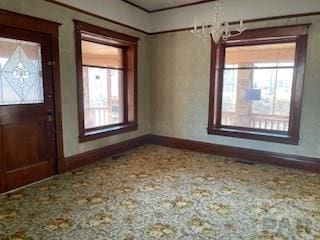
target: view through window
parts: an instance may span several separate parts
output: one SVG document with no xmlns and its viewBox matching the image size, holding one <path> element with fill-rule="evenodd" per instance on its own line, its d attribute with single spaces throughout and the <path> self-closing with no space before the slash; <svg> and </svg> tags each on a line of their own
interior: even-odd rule
<svg viewBox="0 0 320 240">
<path fill-rule="evenodd" d="M 295 58 L 296 43 L 291 43 L 265 44 L 231 47 L 225 48 L 225 62 L 223 80 L 222 106 L 221 119 L 221 125 L 230 126 L 281 131 L 288 131 L 292 94 L 292 85 L 294 76 Z"/>
<path fill-rule="evenodd" d="M 138 38 L 82 22 L 74 20 L 75 28 L 76 62 L 77 71 L 78 101 L 79 129 L 79 141 L 84 142 L 132 131 L 138 130 L 137 95 L 137 80 Z"/>
<path fill-rule="evenodd" d="M 89 129 L 116 124 L 123 122 L 123 52 L 121 48 L 96 43 L 82 40 L 82 45 L 83 82 L 84 104 L 84 118 L 85 128 Z"/>
</svg>

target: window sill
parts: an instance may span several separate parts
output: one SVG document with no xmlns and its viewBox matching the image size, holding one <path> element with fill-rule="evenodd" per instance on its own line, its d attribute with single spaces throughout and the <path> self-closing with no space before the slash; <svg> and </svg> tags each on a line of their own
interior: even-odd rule
<svg viewBox="0 0 320 240">
<path fill-rule="evenodd" d="M 247 139 L 262 141 L 272 142 L 279 143 L 295 145 L 298 145 L 299 141 L 299 139 L 292 136 L 281 134 L 270 133 L 264 132 L 259 132 L 247 130 L 242 130 L 230 128 L 208 128 L 208 134 L 224 136 L 240 138 Z"/>
<path fill-rule="evenodd" d="M 131 131 L 134 131 L 138 129 L 138 125 L 135 123 L 131 123 L 127 124 L 121 124 L 103 128 L 102 129 L 94 130 L 87 130 L 84 134 L 79 136 L 79 141 L 80 143 L 95 140 L 102 138 L 119 134 Z"/>
</svg>

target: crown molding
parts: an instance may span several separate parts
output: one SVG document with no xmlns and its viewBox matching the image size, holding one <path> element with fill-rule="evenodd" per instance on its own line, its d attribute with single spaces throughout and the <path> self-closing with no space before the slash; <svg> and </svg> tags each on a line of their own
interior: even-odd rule
<svg viewBox="0 0 320 240">
<path fill-rule="evenodd" d="M 147 9 L 141 6 L 131 2 L 128 0 L 121 0 L 124 2 L 127 4 L 128 4 L 137 8 L 145 12 L 150 13 L 151 13 L 150 10 Z"/>
<path fill-rule="evenodd" d="M 144 11 L 148 13 L 153 13 L 157 12 L 166 11 L 168 10 L 180 8 L 187 7 L 195 5 L 203 4 L 205 3 L 217 1 L 218 0 L 203 0 L 192 3 L 184 4 L 177 5 L 169 7 L 156 9 L 150 10 L 147 9 L 137 4 L 133 3 L 129 0 L 121 0 L 124 1 L 126 3 L 131 5 Z"/>
<path fill-rule="evenodd" d="M 148 32 L 144 30 L 125 24 L 122 23 L 96 14 L 67 4 L 59 2 L 55 0 L 44 0 L 50 3 L 54 4 L 76 11 L 80 12 L 84 14 L 88 15 L 119 25 L 136 31 L 142 33 L 149 35 L 155 35 L 169 33 L 185 31 L 188 31 L 193 29 L 193 27 L 189 27 L 174 29 L 156 32 Z M 291 18 L 309 17 L 312 16 L 320 16 L 320 11 L 316 11 L 318 12 L 312 12 L 296 14 L 285 15 L 270 17 L 263 18 L 251 19 L 244 20 L 244 23 L 253 23 L 257 22 L 270 21 L 282 19 Z M 229 24 L 231 25 L 238 24 L 238 22 L 230 22 Z"/>
<path fill-rule="evenodd" d="M 261 18 L 254 19 L 250 19 L 244 20 L 244 23 L 254 23 L 268 21 L 278 20 L 283 19 L 296 18 L 305 17 L 316 16 L 320 16 L 320 12 L 318 11 L 316 12 L 312 12 L 297 14 L 284 15 L 271 17 Z M 187 28 L 183 28 L 168 30 L 163 31 L 148 33 L 151 35 L 155 35 L 169 33 L 185 31 L 188 31 L 193 29 L 193 27 L 185 27 Z M 239 24 L 239 22 L 229 22 L 230 25 L 234 25 Z"/>
<path fill-rule="evenodd" d="M 44 0 L 47 2 L 58 5 L 62 7 L 67 8 L 74 11 L 80 12 L 87 15 L 101 19 L 124 27 L 140 32 L 146 34 L 151 34 L 148 32 L 143 30 L 117 21 L 113 20 L 109 18 L 104 17 L 100 15 L 75 7 L 68 4 L 62 3 L 58 1 L 54 0 Z"/>
</svg>

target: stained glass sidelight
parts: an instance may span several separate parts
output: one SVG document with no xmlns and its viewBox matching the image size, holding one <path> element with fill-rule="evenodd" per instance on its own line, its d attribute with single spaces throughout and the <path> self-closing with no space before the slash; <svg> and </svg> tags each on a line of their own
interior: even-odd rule
<svg viewBox="0 0 320 240">
<path fill-rule="evenodd" d="M 0 38 L 0 105 L 30 104 L 44 103 L 42 67 L 41 46 L 39 43 L 29 42 L 6 38 Z"/>
</svg>

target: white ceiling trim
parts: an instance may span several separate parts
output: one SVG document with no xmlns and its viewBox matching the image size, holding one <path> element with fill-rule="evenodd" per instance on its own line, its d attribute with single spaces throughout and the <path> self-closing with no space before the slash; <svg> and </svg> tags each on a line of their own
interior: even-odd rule
<svg viewBox="0 0 320 240">
<path fill-rule="evenodd" d="M 123 1 L 128 2 L 138 7 L 150 12 L 162 10 L 166 10 L 169 8 L 184 7 L 196 4 L 201 4 L 206 2 L 215 1 L 217 0 L 125 0 Z"/>
<path fill-rule="evenodd" d="M 127 3 L 123 1 L 117 0 L 54 0 L 67 5 L 73 7 L 83 10 L 87 12 L 92 13 L 105 18 L 136 28 L 146 32 L 151 32 L 151 18 L 150 14 Z"/>
<path fill-rule="evenodd" d="M 314 12 L 320 12 L 320 0 L 219 0 L 222 4 L 221 21 L 231 22 L 234 21 L 238 21 L 241 19 L 247 20 L 273 17 L 307 13 Z M 158 32 L 191 27 L 196 16 L 200 20 L 209 22 L 208 21 L 212 20 L 215 2 L 208 2 L 210 3 L 201 4 L 183 8 L 179 8 L 161 12 L 156 12 L 151 14 L 152 18 L 151 28 L 153 32 Z"/>
<path fill-rule="evenodd" d="M 57 1 L 83 10 L 127 25 L 131 27 L 139 29 L 145 32 L 152 33 L 192 27 L 193 23 L 193 19 L 197 17 L 204 21 L 209 21 L 212 17 L 215 2 L 210 2 L 181 8 L 177 8 L 164 11 L 150 13 L 146 12 L 123 1 L 115 0 L 107 0 L 108 5 L 105 0 L 57 0 Z M 313 12 L 320 12 L 320 0 L 220 0 L 223 6 L 223 10 L 221 16 L 221 20 L 229 22 L 243 19 L 247 20 L 289 15 L 298 14 L 303 14 Z"/>
</svg>

